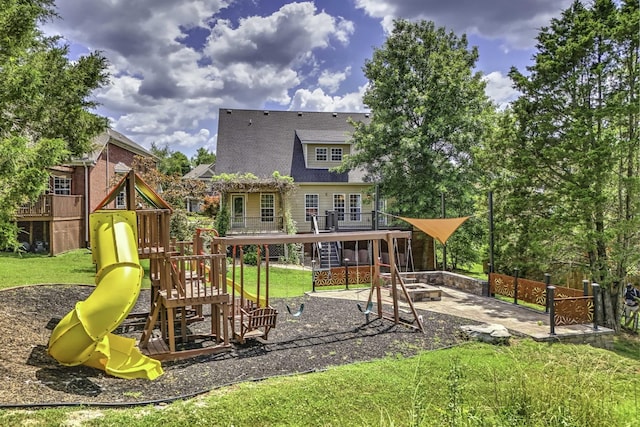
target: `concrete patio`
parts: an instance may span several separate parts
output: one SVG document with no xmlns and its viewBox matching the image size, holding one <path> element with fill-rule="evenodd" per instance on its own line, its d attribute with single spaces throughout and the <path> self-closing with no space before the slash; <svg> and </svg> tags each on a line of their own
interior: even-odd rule
<svg viewBox="0 0 640 427">
<path fill-rule="evenodd" d="M 424 301 L 414 302 L 415 309 L 447 314 L 487 324 L 499 324 L 504 326 L 514 335 L 526 336 L 538 341 L 589 344 L 597 347 L 612 348 L 614 331 L 600 326 L 596 331 L 592 324 L 560 326 L 555 327 L 555 335 L 550 333 L 549 314 L 494 298 L 480 296 L 447 286 L 437 286 L 441 291 L 441 299 L 434 301 Z M 329 298 L 349 299 L 363 303 L 367 301 L 369 288 L 333 291 L 310 292 L 309 296 Z M 382 293 L 384 305 L 392 305 L 392 300 L 387 289 L 383 289 Z M 399 309 L 404 312 L 409 309 L 408 303 L 399 301 Z M 425 327 L 428 327 L 428 321 L 425 321 Z"/>
</svg>

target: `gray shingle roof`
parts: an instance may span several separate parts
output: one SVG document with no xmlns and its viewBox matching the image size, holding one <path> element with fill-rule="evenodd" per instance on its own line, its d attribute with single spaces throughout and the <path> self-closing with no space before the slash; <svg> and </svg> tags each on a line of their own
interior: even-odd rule
<svg viewBox="0 0 640 427">
<path fill-rule="evenodd" d="M 151 157 L 157 160 L 157 157 L 149 151 L 126 136 L 112 129 L 108 128 L 105 131 L 93 138 L 92 142 L 93 150 L 84 161 L 96 162 L 100 155 L 104 150 L 107 144 L 110 142 L 138 155 L 145 157 Z M 82 164 L 82 159 L 72 159 L 71 164 Z"/>
<path fill-rule="evenodd" d="M 318 130 L 300 129 L 296 129 L 295 132 L 298 137 L 303 144 L 306 143 L 344 143 L 350 139 L 349 132 L 338 130 Z"/>
<path fill-rule="evenodd" d="M 191 179 L 210 180 L 214 173 L 214 164 L 212 163 L 210 164 L 199 164 L 181 178 L 185 179 Z"/>
<path fill-rule="evenodd" d="M 320 169 L 306 169 L 302 147 L 302 142 L 340 143 L 348 140 L 353 128 L 348 119 L 370 123 L 369 113 L 294 112 L 287 111 L 237 110 L 219 109 L 218 139 L 216 157 L 216 174 L 227 173 L 251 173 L 261 178 L 271 177 L 274 171 L 293 177 L 296 182 L 362 182 L 363 174 L 360 170 L 339 174 Z"/>
</svg>

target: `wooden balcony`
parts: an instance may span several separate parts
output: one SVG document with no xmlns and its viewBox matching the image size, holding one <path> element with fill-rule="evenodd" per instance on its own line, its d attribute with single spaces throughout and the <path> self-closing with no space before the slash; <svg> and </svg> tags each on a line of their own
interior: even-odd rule
<svg viewBox="0 0 640 427">
<path fill-rule="evenodd" d="M 81 218 L 83 217 L 83 195 L 61 195 L 47 194 L 40 196 L 38 200 L 32 204 L 25 205 L 18 209 L 17 216 L 18 221 L 24 221 L 47 220 Z"/>
<path fill-rule="evenodd" d="M 251 234 L 274 233 L 284 233 L 284 218 L 281 216 L 275 216 L 266 218 L 260 217 L 251 217 L 245 216 L 243 217 L 232 217 L 230 220 L 230 226 L 227 233 L 232 234 Z"/>
</svg>

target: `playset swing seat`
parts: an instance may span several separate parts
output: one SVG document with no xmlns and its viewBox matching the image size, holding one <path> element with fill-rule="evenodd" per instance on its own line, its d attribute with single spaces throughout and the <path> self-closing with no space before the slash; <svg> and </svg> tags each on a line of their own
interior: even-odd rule
<svg viewBox="0 0 640 427">
<path fill-rule="evenodd" d="M 287 308 L 288 313 L 294 317 L 298 317 L 303 313 L 304 307 L 304 303 L 302 303 L 297 311 L 295 312 L 291 309 L 289 305 L 286 305 L 286 310 Z"/>
<path fill-rule="evenodd" d="M 249 311 L 242 308 L 240 309 L 241 313 L 240 333 L 238 339 L 242 343 L 249 338 L 262 338 L 266 340 L 271 329 L 275 328 L 278 313 L 276 309 L 271 307 L 259 307 Z"/>
<path fill-rule="evenodd" d="M 369 323 L 369 315 L 373 313 L 373 301 L 369 301 L 366 307 L 367 308 L 363 308 L 361 304 L 357 302 L 357 306 L 360 312 L 362 312 L 366 317 L 366 322 Z"/>
</svg>

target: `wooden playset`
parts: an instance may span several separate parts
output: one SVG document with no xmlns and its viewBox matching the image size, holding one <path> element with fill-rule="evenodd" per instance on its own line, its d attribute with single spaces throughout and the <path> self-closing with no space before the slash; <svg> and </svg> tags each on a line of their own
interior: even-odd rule
<svg viewBox="0 0 640 427">
<path fill-rule="evenodd" d="M 157 360 L 171 360 L 230 350 L 232 339 L 240 343 L 256 338 L 267 339 L 270 331 L 276 327 L 278 311 L 269 304 L 269 245 L 342 241 L 368 242 L 371 246 L 374 260 L 380 260 L 380 242 L 386 240 L 388 247 L 393 247 L 394 239 L 411 237 L 408 231 L 377 231 L 265 236 L 246 235 L 220 238 L 214 230 L 199 229 L 191 242 L 176 242 L 169 237 L 169 224 L 172 208 L 132 170 L 112 190 L 97 209 L 102 210 L 124 191 L 127 210 L 135 211 L 137 218 L 137 238 L 139 259 L 149 259 L 150 289 L 151 304 L 147 312 L 130 314 L 130 319 L 143 319 L 139 323 L 142 329 L 139 345 L 141 352 Z M 424 331 L 402 277 L 397 270 L 394 254 L 390 253 L 388 267 L 391 283 L 392 311 L 386 313 L 383 309 L 379 262 L 374 262 L 371 268 L 371 286 L 365 311 L 368 319 L 369 314 Z M 266 268 L 264 283 L 260 283 L 261 276 L 258 271 L 258 282 L 249 287 L 257 292 L 253 295 L 245 289 L 243 248 L 248 245 L 257 245 L 258 268 Z M 210 319 L 205 333 L 193 334 L 188 326 L 194 322 L 202 322 L 209 315 Z M 400 293 L 409 306 L 410 320 L 401 319 L 399 305 Z M 227 264 L 227 254 L 232 256 L 231 272 Z"/>
</svg>

